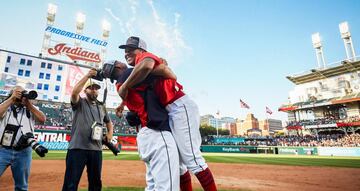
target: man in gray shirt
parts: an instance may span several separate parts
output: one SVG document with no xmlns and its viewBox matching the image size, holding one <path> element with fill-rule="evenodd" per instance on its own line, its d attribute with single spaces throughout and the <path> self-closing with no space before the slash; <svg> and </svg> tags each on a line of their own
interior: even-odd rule
<svg viewBox="0 0 360 191">
<path fill-rule="evenodd" d="M 106 112 L 104 105 L 97 100 L 98 91 L 101 87 L 89 78 L 96 76 L 96 69 L 91 69 L 75 86 L 72 92 L 71 98 L 71 102 L 73 113 L 73 119 L 71 133 L 71 138 L 66 158 L 66 169 L 62 191 L 76 191 L 83 171 L 85 166 L 87 167 L 88 181 L 88 191 L 96 191 L 101 190 L 102 185 L 101 180 L 102 156 L 102 142 L 103 136 L 102 129 L 104 122 L 108 131 L 105 137 L 109 143 L 111 141 L 113 132 L 113 126 L 109 117 Z M 79 95 L 81 91 L 85 87 L 84 94 L 86 94 L 86 98 L 81 98 Z"/>
</svg>

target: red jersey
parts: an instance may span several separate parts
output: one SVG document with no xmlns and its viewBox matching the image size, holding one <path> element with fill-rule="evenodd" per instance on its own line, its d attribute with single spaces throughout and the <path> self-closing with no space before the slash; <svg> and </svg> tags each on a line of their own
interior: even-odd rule
<svg viewBox="0 0 360 191">
<path fill-rule="evenodd" d="M 147 126 L 147 121 L 148 117 L 147 113 L 145 109 L 145 103 L 143 97 L 139 94 L 137 90 L 142 91 L 146 90 L 144 86 L 140 86 L 135 89 L 131 88 L 128 89 L 128 95 L 126 95 L 132 99 L 127 99 L 124 103 L 128 108 L 130 110 L 138 114 L 139 117 L 141 122 L 141 126 L 143 127 Z M 117 91 L 119 90 L 122 84 L 121 83 L 117 83 L 116 85 Z"/>
<path fill-rule="evenodd" d="M 157 80 L 156 79 L 154 90 L 156 94 L 159 98 L 160 102 L 163 106 L 165 106 L 173 102 L 184 95 L 186 95 L 180 90 L 182 90 L 182 86 L 175 80 L 173 79 L 169 79 L 161 78 Z M 155 62 L 155 67 L 162 63 L 161 59 L 154 55 L 148 52 L 144 52 L 136 55 L 135 64 L 136 65 L 146 58 L 152 58 Z"/>
</svg>

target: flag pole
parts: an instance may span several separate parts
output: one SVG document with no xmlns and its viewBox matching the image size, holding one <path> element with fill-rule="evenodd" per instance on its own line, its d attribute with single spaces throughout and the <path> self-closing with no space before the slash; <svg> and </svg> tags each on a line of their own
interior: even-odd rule
<svg viewBox="0 0 360 191">
<path fill-rule="evenodd" d="M 218 126 L 218 121 L 220 117 L 219 118 L 220 114 L 220 111 L 218 110 L 216 114 L 217 115 L 216 124 L 216 129 L 217 137 L 219 137 Z"/>
</svg>

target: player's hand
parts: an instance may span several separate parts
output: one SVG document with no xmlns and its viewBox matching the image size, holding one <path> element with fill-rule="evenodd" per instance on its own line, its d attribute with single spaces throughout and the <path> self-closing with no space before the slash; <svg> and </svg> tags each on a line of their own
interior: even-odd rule
<svg viewBox="0 0 360 191">
<path fill-rule="evenodd" d="M 122 103 L 121 105 L 120 105 L 115 109 L 116 115 L 117 117 L 121 118 L 123 116 L 124 106 Z"/>
<path fill-rule="evenodd" d="M 96 76 L 97 74 L 97 70 L 95 68 L 91 68 L 86 75 L 88 78 L 91 78 Z"/>
<path fill-rule="evenodd" d="M 120 97 L 121 97 L 123 101 L 127 99 L 126 98 L 128 94 L 128 90 L 123 84 L 119 89 L 118 93 Z"/>
</svg>

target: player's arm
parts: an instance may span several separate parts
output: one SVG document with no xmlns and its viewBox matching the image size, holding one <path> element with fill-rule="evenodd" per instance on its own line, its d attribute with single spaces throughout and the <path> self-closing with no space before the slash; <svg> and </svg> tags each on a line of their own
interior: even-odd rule
<svg viewBox="0 0 360 191">
<path fill-rule="evenodd" d="M 126 100 L 127 95 L 128 93 L 128 89 L 131 88 L 137 84 L 138 84 L 144 80 L 151 72 L 153 69 L 155 65 L 155 60 L 151 58 L 144 58 L 140 63 L 136 65 L 131 73 L 127 79 L 121 86 L 118 91 L 119 96 L 121 97 L 123 101 Z"/>
<path fill-rule="evenodd" d="M 152 70 L 151 74 L 156 76 L 160 76 L 164 78 L 167 78 L 177 80 L 177 76 L 175 74 L 168 66 L 164 64 L 161 64 L 157 66 Z"/>
<path fill-rule="evenodd" d="M 125 103 L 123 100 L 120 105 L 115 109 L 116 115 L 116 116 L 120 118 L 121 117 L 122 117 L 124 109 Z"/>
<path fill-rule="evenodd" d="M 137 84 L 138 84 L 144 80 L 151 72 L 153 69 L 155 65 L 155 60 L 151 58 L 144 58 L 140 63 L 136 65 L 126 81 L 122 84 L 121 88 L 126 88 L 124 89 L 131 88 Z"/>
</svg>

